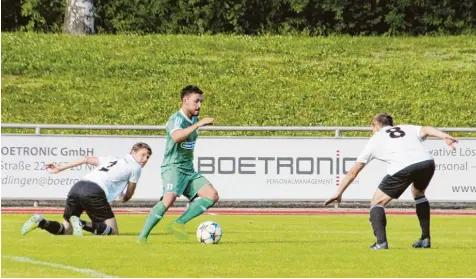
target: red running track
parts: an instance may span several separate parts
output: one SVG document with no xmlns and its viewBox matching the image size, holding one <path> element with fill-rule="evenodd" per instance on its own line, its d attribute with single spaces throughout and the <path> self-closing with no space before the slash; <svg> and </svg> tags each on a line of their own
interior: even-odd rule
<svg viewBox="0 0 476 279">
<path fill-rule="evenodd" d="M 365 215 L 369 214 L 369 210 L 361 209 L 322 209 L 318 208 L 314 209 L 301 209 L 255 208 L 213 208 L 207 211 L 207 214 L 212 215 Z M 63 214 L 63 208 L 19 207 L 4 207 L 0 209 L 2 214 L 32 214 L 36 213 L 43 214 Z M 148 214 L 151 208 L 113 208 L 114 214 L 125 215 L 139 215 Z M 476 216 L 476 210 L 432 210 L 431 215 L 455 215 Z M 412 209 L 387 209 L 386 212 L 389 215 L 415 215 L 415 211 Z M 179 214 L 183 212 L 184 208 L 170 208 L 167 213 L 170 214 Z"/>
</svg>

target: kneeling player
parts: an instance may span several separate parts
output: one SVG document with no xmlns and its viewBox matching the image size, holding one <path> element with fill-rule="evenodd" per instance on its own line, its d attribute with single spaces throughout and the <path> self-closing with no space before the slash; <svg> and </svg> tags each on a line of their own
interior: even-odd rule
<svg viewBox="0 0 476 279">
<path fill-rule="evenodd" d="M 370 219 L 377 241 L 370 249 L 388 249 L 386 233 L 386 218 L 384 208 L 392 199 L 398 199 L 412 183 L 412 193 L 416 203 L 416 211 L 420 224 L 422 232 L 420 240 L 413 244 L 413 248 L 430 248 L 430 205 L 425 195 L 425 191 L 433 176 L 435 169 L 434 159 L 428 151 L 421 145 L 427 136 L 434 136 L 443 139 L 452 150 L 456 148 L 452 145 L 458 141 L 451 136 L 432 127 L 425 127 L 409 125 L 403 125 L 393 126 L 393 120 L 390 115 L 382 113 L 375 116 L 371 123 L 374 133 L 354 165 L 347 174 L 337 191 L 324 205 L 327 205 L 335 201 L 340 202 L 344 192 L 363 168 L 374 158 L 388 163 L 387 175 L 382 180 L 371 201 Z"/>
<path fill-rule="evenodd" d="M 62 223 L 48 220 L 38 214 L 33 215 L 23 226 L 21 232 L 23 235 L 38 227 L 56 235 L 71 234 L 81 236 L 83 229 L 96 235 L 108 235 L 112 234 L 116 235 L 119 233 L 117 223 L 113 212 L 109 203 L 119 197 L 124 202 L 128 201 L 133 195 L 143 167 L 144 167 L 152 154 L 151 148 L 145 143 L 137 143 L 132 148 L 131 152 L 123 158 L 111 157 L 86 157 L 62 166 L 51 164 L 47 166 L 53 174 L 84 164 L 92 165 L 97 167 L 79 181 L 73 185 L 68 194 L 63 217 L 64 219 Z M 84 210 L 92 221 L 90 223 L 79 218 Z M 123 194 L 125 187 L 127 187 L 127 192 Z"/>
</svg>

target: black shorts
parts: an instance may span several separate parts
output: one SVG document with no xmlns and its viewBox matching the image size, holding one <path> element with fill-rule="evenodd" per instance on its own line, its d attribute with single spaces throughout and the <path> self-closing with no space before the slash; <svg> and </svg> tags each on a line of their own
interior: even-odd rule
<svg viewBox="0 0 476 279">
<path fill-rule="evenodd" d="M 68 223 L 71 216 L 75 216 L 79 217 L 85 211 L 93 223 L 94 222 L 103 222 L 108 219 L 114 218 L 114 214 L 107 200 L 105 192 L 100 186 L 93 182 L 87 181 L 80 181 L 75 183 L 69 192 L 67 198 L 63 217 Z"/>
<path fill-rule="evenodd" d="M 412 182 L 415 188 L 421 191 L 425 190 L 428 186 L 434 174 L 435 170 L 435 165 L 434 160 L 428 160 L 417 163 L 411 165 L 399 171 L 391 176 L 387 174 L 383 179 L 379 186 L 379 189 L 386 194 L 394 199 L 398 199 L 405 191 Z"/>
</svg>

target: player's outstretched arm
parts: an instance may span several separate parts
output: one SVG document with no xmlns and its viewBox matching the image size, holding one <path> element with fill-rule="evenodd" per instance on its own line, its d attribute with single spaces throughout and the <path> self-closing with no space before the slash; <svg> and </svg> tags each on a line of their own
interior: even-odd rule
<svg viewBox="0 0 476 279">
<path fill-rule="evenodd" d="M 346 175 L 344 179 L 338 188 L 336 192 L 331 198 L 327 200 L 324 204 L 326 206 L 334 202 L 341 202 L 342 196 L 342 195 L 345 191 L 350 185 L 360 172 L 365 166 L 365 164 L 361 162 L 356 162 Z"/>
<path fill-rule="evenodd" d="M 127 190 L 123 197 L 122 198 L 122 202 L 126 202 L 131 199 L 135 191 L 137 183 L 131 182 L 129 182 L 128 185 Z"/>
<path fill-rule="evenodd" d="M 197 129 L 203 126 L 210 125 L 212 124 L 215 119 L 213 118 L 203 118 L 198 122 L 189 127 L 183 129 L 179 129 L 172 132 L 171 135 L 172 140 L 176 143 L 178 143 L 182 142 L 187 139 L 190 134 L 191 134 Z"/>
<path fill-rule="evenodd" d="M 46 165 L 47 168 L 50 169 L 50 173 L 55 174 L 56 174 L 64 170 L 72 168 L 83 164 L 87 164 L 91 165 L 98 166 L 99 162 L 99 158 L 92 156 L 86 156 L 77 160 L 63 165 L 49 164 Z"/>
<path fill-rule="evenodd" d="M 458 140 L 453 137 L 452 136 L 437 129 L 433 127 L 427 126 L 421 128 L 420 132 L 420 136 L 421 138 L 425 138 L 428 136 L 432 136 L 437 137 L 445 141 L 449 147 L 453 150 L 455 150 L 455 148 L 453 144 L 458 142 Z"/>
</svg>

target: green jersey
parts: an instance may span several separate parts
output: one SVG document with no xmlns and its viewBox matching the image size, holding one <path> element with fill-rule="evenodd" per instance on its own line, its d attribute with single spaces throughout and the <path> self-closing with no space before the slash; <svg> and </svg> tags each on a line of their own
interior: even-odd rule
<svg viewBox="0 0 476 279">
<path fill-rule="evenodd" d="M 186 172 L 194 172 L 193 163 L 194 156 L 193 154 L 196 141 L 198 137 L 198 130 L 196 130 L 187 137 L 183 142 L 175 143 L 171 137 L 171 132 L 181 129 L 188 128 L 199 121 L 198 117 L 193 117 L 190 119 L 180 110 L 172 115 L 169 119 L 166 126 L 166 146 L 164 154 L 164 158 L 161 166 L 164 171 L 172 167 L 176 167 Z"/>
</svg>

